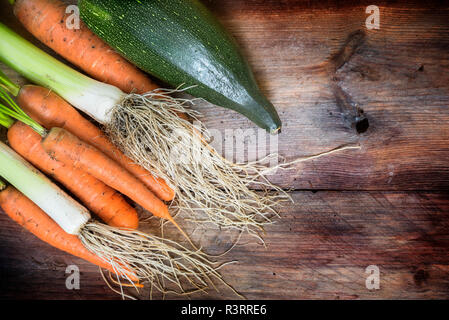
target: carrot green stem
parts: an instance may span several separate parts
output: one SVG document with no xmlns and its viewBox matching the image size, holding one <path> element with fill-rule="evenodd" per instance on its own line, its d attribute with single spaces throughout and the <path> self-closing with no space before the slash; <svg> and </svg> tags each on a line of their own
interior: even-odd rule
<svg viewBox="0 0 449 320">
<path fill-rule="evenodd" d="M 9 95 L 7 91 L 2 87 L 0 87 L 0 98 L 2 99 L 9 104 L 11 108 L 13 108 L 14 111 L 24 116 L 26 116 L 26 113 L 22 110 L 17 105 L 14 101 Z"/>
<path fill-rule="evenodd" d="M 14 83 L 0 70 L 0 87 L 4 88 L 5 89 L 14 96 L 17 96 L 19 92 L 20 88 L 19 86 Z"/>
<path fill-rule="evenodd" d="M 35 121 L 24 112 L 20 108 L 10 96 L 4 88 L 0 86 L 0 98 L 7 104 L 0 103 L 0 124 L 8 128 L 12 125 L 11 120 L 13 118 L 26 124 L 34 130 L 43 137 L 45 137 L 47 133 L 46 129 L 41 126 L 40 124 Z"/>
<path fill-rule="evenodd" d="M 12 6 L 13 5 L 15 4 L 15 0 L 9 0 L 9 2 Z"/>
<path fill-rule="evenodd" d="M 0 113 L 0 125 L 8 129 L 15 123 L 14 119 L 2 113 Z"/>
<path fill-rule="evenodd" d="M 6 188 L 6 184 L 1 180 L 0 181 L 0 191 L 4 190 Z"/>
</svg>

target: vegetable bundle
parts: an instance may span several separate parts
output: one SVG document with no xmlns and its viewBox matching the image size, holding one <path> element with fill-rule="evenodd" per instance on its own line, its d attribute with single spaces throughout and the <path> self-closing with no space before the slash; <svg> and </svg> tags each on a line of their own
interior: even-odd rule
<svg viewBox="0 0 449 320">
<path fill-rule="evenodd" d="M 39 165 L 49 171 L 53 171 L 57 169 L 64 184 L 71 184 L 69 175 L 80 174 L 87 173 L 90 178 L 98 179 L 103 190 L 97 192 L 103 196 L 108 189 L 102 187 L 106 185 L 126 195 L 154 215 L 172 222 L 180 231 L 184 233 L 169 213 L 167 205 L 157 197 L 138 179 L 112 159 L 98 149 L 83 141 L 63 128 L 53 127 L 48 131 L 22 111 L 1 88 L 2 96 L 6 99 L 12 110 L 4 106 L 0 109 L 7 114 L 27 123 L 34 129 L 35 133 L 41 136 L 42 141 L 37 137 L 32 135 L 28 141 L 33 138 L 35 143 L 31 146 L 35 147 L 37 153 L 41 155 Z M 31 102 L 42 97 L 34 87 L 25 87 L 25 91 L 13 89 L 12 92 L 19 92 L 22 100 Z M 26 133 L 24 128 L 18 128 L 10 125 L 9 135 L 18 145 Z M 125 227 L 137 228 L 137 215 L 135 211 L 128 215 L 128 223 L 125 223 Z M 44 104 L 45 108 L 50 111 L 62 103 L 56 95 L 50 104 Z M 39 161 L 34 150 L 17 146 L 31 158 Z M 11 87 L 14 86 L 4 75 L 0 74 L 0 81 Z M 56 119 L 67 120 L 66 122 L 73 121 L 68 118 L 71 114 L 60 114 Z M 91 188 L 83 189 L 82 194 L 87 197 L 92 196 Z M 78 124 L 79 129 L 83 129 L 82 123 L 88 122 L 79 116 L 81 125 Z M 37 96 L 28 93 L 28 88 L 32 88 L 32 93 L 37 91 Z M 108 220 L 114 218 L 115 214 L 108 214 Z M 61 169 L 64 164 L 69 170 Z M 88 129 L 93 125 L 85 125 Z M 126 215 L 126 209 L 121 215 Z M 49 160 L 56 160 L 50 164 Z M 14 135 L 21 135 L 19 138 Z M 89 200 L 87 204 L 93 202 Z M 46 155 L 45 152 L 52 156 Z"/>
<path fill-rule="evenodd" d="M 166 240 L 133 230 L 137 226 L 121 223 L 120 229 L 114 226 L 115 222 L 110 222 L 111 226 L 107 226 L 92 219 L 88 210 L 79 204 L 11 149 L 0 142 L 0 175 L 14 186 L 6 188 L 1 182 L 0 205 L 10 217 L 41 239 L 58 248 L 87 260 L 104 268 L 129 281 L 136 287 L 140 286 L 139 282 L 149 282 L 164 293 L 166 282 L 175 285 L 184 293 L 183 278 L 196 289 L 203 289 L 211 277 L 221 278 L 205 255 L 198 251 L 191 251 L 172 241 Z M 70 152 L 71 146 L 64 143 L 68 141 L 60 136 L 64 129 L 55 130 L 61 139 L 52 139 L 53 135 L 24 113 L 5 92 L 4 88 L 11 84 L 5 76 L 1 75 L 0 95 L 6 104 L 0 104 L 0 124 L 9 128 L 8 135 L 11 144 L 33 159 L 59 179 L 80 174 L 89 182 L 96 183 L 93 177 L 77 166 L 74 161 L 61 163 L 57 159 L 58 152 L 47 151 L 44 145 L 47 139 L 51 139 L 51 144 L 57 144 L 61 152 Z M 83 191 L 63 180 L 73 192 L 86 196 L 90 192 L 97 202 L 102 202 L 95 195 L 95 190 L 90 189 Z M 70 136 L 78 148 L 88 148 L 90 146 Z M 94 159 L 100 153 L 93 149 Z M 14 123 L 13 117 L 21 121 Z M 22 145 L 17 139 L 23 139 Z M 25 147 L 30 145 L 30 151 Z"/>
</svg>

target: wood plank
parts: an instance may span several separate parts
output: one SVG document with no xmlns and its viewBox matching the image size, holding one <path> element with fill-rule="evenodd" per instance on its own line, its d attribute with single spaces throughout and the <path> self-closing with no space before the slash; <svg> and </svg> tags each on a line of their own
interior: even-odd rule
<svg viewBox="0 0 449 320">
<path fill-rule="evenodd" d="M 371 299 L 449 298 L 449 193 L 409 192 L 323 192 L 295 192 L 293 196 L 295 203 L 286 205 L 282 211 L 282 218 L 266 229 L 266 249 L 252 237 L 244 236 L 234 249 L 219 261 L 237 260 L 238 263 L 225 266 L 221 272 L 227 281 L 249 299 Z M 97 268 L 56 250 L 39 241 L 1 214 L 0 219 L 0 272 L 2 280 L 0 284 L 0 298 L 85 299 L 115 299 L 119 297 L 107 289 L 100 277 Z M 192 233 L 195 241 L 204 246 L 204 251 L 217 255 L 228 248 L 236 238 L 236 234 L 217 230 L 212 228 L 199 228 Z M 65 289 L 65 269 L 68 264 L 78 265 L 82 273 L 79 290 L 72 291 Z M 365 267 L 376 264 L 380 270 L 380 290 L 368 290 L 365 286 Z M 210 291 L 208 295 L 194 294 L 193 299 L 203 298 L 210 299 L 236 298 L 229 290 L 220 285 L 220 293 Z M 178 237 L 176 231 L 167 227 L 168 237 Z M 184 225 L 191 233 L 196 227 L 185 221 Z M 141 297 L 148 297 L 148 292 L 143 292 Z"/>
</svg>

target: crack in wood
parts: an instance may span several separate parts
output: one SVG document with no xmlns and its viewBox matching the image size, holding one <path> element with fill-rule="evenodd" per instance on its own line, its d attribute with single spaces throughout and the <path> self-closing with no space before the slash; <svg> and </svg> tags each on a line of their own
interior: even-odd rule
<svg viewBox="0 0 449 320">
<path fill-rule="evenodd" d="M 349 35 L 343 46 L 340 51 L 336 53 L 332 58 L 331 56 L 330 62 L 333 67 L 334 73 L 344 66 L 351 58 L 357 50 L 365 41 L 366 35 L 363 30 L 359 29 Z"/>
<path fill-rule="evenodd" d="M 369 127 L 369 119 L 365 116 L 364 111 L 342 87 L 338 83 L 334 78 L 331 84 L 336 103 L 339 108 L 342 115 L 343 120 L 347 127 L 355 129 L 359 134 L 366 132 Z"/>
<path fill-rule="evenodd" d="M 349 35 L 345 43 L 339 52 L 336 53 L 330 60 L 330 69 L 333 74 L 331 82 L 332 90 L 338 107 L 339 107 L 343 120 L 347 127 L 355 129 L 358 134 L 366 132 L 369 127 L 369 121 L 364 112 L 353 99 L 340 85 L 338 82 L 338 78 L 335 74 L 339 70 L 348 62 L 360 46 L 364 43 L 366 35 L 363 30 L 357 30 Z"/>
</svg>

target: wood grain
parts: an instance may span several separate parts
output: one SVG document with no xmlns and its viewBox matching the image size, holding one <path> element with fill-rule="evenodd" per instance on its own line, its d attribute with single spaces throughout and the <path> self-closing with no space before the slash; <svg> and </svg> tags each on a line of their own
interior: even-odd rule
<svg viewBox="0 0 449 320">
<path fill-rule="evenodd" d="M 240 244 L 221 261 L 239 260 L 221 270 L 226 280 L 249 299 L 374 299 L 449 298 L 449 165 L 449 5 L 438 2 L 396 2 L 378 1 L 381 17 L 380 30 L 367 30 L 365 9 L 372 1 L 217 0 L 204 2 L 235 36 L 248 57 L 263 90 L 277 106 L 284 125 L 275 149 L 288 160 L 325 151 L 347 143 L 361 144 L 362 150 L 344 152 L 297 165 L 294 170 L 278 172 L 269 179 L 283 187 L 296 190 L 292 193 L 295 203 L 282 207 L 282 218 L 266 230 L 266 249 L 254 239 L 244 236 Z M 0 298 L 27 299 L 115 299 L 120 298 L 106 287 L 96 267 L 47 246 L 0 214 Z M 237 113 L 205 103 L 200 103 L 195 107 L 202 112 L 205 124 L 217 134 L 218 145 L 232 145 L 233 135 L 257 133 L 254 126 Z M 185 221 L 186 227 L 208 252 L 217 254 L 229 248 L 238 235 L 211 228 L 196 228 Z M 82 273 L 80 291 L 65 290 L 65 267 L 70 264 L 78 265 Z M 365 286 L 365 267 L 377 264 L 381 273 L 381 290 L 368 290 Z M 6 4 L 1 4 L 0 19 L 28 38 L 32 39 L 17 23 Z M 220 291 L 192 298 L 236 298 L 222 286 Z M 256 150 L 246 150 L 250 159 L 257 157 Z M 177 238 L 177 233 L 169 228 L 167 236 Z M 19 82 L 25 81 L 0 65 Z M 149 298 L 145 290 L 140 297 Z M 261 135 L 268 145 L 269 137 Z M 146 230 L 155 231 L 154 225 Z"/>
<path fill-rule="evenodd" d="M 262 87 L 277 107 L 284 125 L 279 140 L 279 152 L 289 159 L 320 152 L 347 143 L 360 143 L 363 149 L 359 152 L 348 152 L 298 165 L 294 171 L 277 174 L 272 180 L 284 186 L 297 189 L 382 190 L 421 190 L 448 189 L 449 172 L 446 162 L 448 158 L 449 116 L 447 109 L 449 102 L 449 11 L 447 6 L 432 11 L 431 4 L 419 7 L 413 5 L 380 5 L 381 19 L 380 30 L 365 30 L 365 5 L 333 5 L 326 9 L 328 2 L 310 7 L 306 1 L 231 1 L 222 6 L 210 5 L 222 14 L 221 18 L 237 38 L 249 57 Z M 334 92 L 335 83 L 362 109 L 370 124 L 365 133 L 359 134 L 346 121 Z M 204 107 L 205 117 L 208 127 L 245 128 L 251 126 L 245 120 L 228 111 Z M 350 55 L 345 56 L 345 50 L 355 32 L 364 33 L 364 39 Z"/>
</svg>

